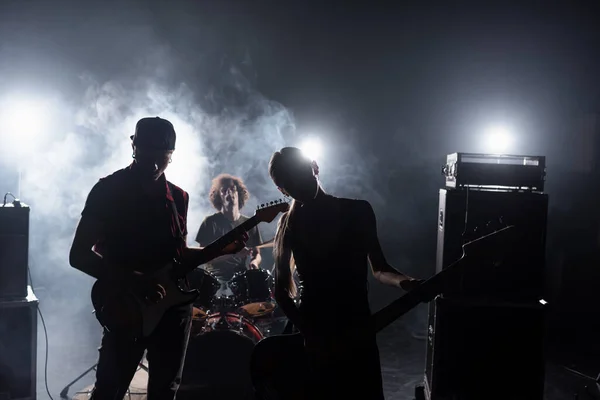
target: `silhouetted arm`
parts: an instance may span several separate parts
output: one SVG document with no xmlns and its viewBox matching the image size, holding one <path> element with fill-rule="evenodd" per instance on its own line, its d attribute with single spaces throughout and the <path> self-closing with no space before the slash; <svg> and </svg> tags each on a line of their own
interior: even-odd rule
<svg viewBox="0 0 600 400">
<path fill-rule="evenodd" d="M 399 271 L 388 263 L 383 252 L 378 238 L 376 218 L 372 206 L 366 201 L 364 201 L 365 229 L 367 229 L 367 236 L 369 243 L 368 257 L 374 277 L 382 283 L 387 285 L 401 288 L 405 290 L 410 290 L 415 282 L 420 282 Z"/>
<path fill-rule="evenodd" d="M 303 319 L 291 295 L 292 275 L 290 265 L 291 267 L 292 252 L 287 240 L 284 239 L 282 249 L 276 248 L 279 253 L 275 258 L 275 285 L 274 296 L 277 303 L 286 316 L 301 333 L 305 336 L 310 335 L 310 329 L 306 327 Z M 282 221 L 287 217 L 286 213 L 279 221 L 277 229 L 278 233 L 281 228 Z"/>
<path fill-rule="evenodd" d="M 107 266 L 101 255 L 94 251 L 93 248 L 98 242 L 106 234 L 105 230 L 106 224 L 110 217 L 111 210 L 109 205 L 114 191 L 113 187 L 104 180 L 100 180 L 94 186 L 89 193 L 79 222 L 74 237 L 69 254 L 69 262 L 72 267 L 85 273 L 88 275 L 97 279 L 116 278 L 125 278 L 131 274 L 123 270 Z"/>
<path fill-rule="evenodd" d="M 98 279 L 105 278 L 109 271 L 105 268 L 102 256 L 94 251 L 93 247 L 102 235 L 103 229 L 103 224 L 96 219 L 90 216 L 83 215 L 78 224 L 70 251 L 69 256 L 69 262 L 72 267 L 81 271 L 92 277 Z"/>
<path fill-rule="evenodd" d="M 262 238 L 258 229 L 258 227 L 254 227 L 249 233 L 249 239 L 247 245 L 251 250 L 251 257 L 249 265 L 250 269 L 260 269 L 260 264 L 262 260 L 261 254 L 259 249 L 255 248 L 262 243 Z"/>
</svg>

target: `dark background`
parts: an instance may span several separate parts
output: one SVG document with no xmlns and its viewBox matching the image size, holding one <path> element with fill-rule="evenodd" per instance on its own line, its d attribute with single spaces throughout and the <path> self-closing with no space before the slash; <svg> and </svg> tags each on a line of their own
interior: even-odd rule
<svg viewBox="0 0 600 400">
<path fill-rule="evenodd" d="M 444 183 L 439 170 L 448 152 L 487 152 L 482 135 L 488 124 L 509 124 L 516 138 L 511 153 L 547 156 L 547 192 L 550 196 L 547 259 L 553 332 L 566 351 L 574 344 L 587 353 L 598 348 L 594 341 L 599 302 L 594 295 L 599 276 L 598 259 L 599 232 L 597 143 L 599 98 L 598 15 L 592 3 L 580 2 L 403 2 L 197 1 L 147 2 L 3 1 L 0 6 L 0 95 L 23 91 L 58 97 L 63 107 L 57 119 L 87 145 L 75 163 L 44 164 L 61 179 L 36 178 L 34 161 L 26 162 L 23 200 L 32 206 L 31 272 L 49 327 L 52 368 L 58 368 L 73 342 L 90 344 L 86 359 L 92 360 L 99 332 L 88 303 L 91 281 L 67 266 L 67 250 L 86 194 L 97 178 L 111 171 L 91 168 L 113 151 L 94 144 L 104 133 L 126 125 L 118 146 L 127 154 L 127 140 L 140 107 L 152 114 L 161 107 L 145 108 L 137 93 L 148 93 L 148 87 L 158 84 L 172 114 L 185 115 L 190 126 L 201 119 L 203 128 L 193 132 L 201 143 L 202 163 L 187 172 L 200 177 L 194 187 L 185 187 L 198 202 L 198 216 L 211 212 L 205 200 L 210 178 L 221 171 L 242 174 L 254 196 L 251 207 L 276 194 L 265 171 L 270 153 L 283 145 L 293 145 L 308 132 L 320 137 L 326 147 L 320 162 L 324 187 L 333 194 L 370 199 L 376 210 L 381 241 L 391 263 L 410 274 L 425 278 L 434 273 L 438 190 Z M 106 105 L 109 115 L 83 124 L 79 112 L 92 109 L 99 115 L 100 100 L 89 94 L 99 87 L 124 102 Z M 5 157 L 0 174 L 0 190 L 16 192 L 17 167 Z M 379 309 L 400 293 L 376 284 L 371 286 L 373 309 Z M 411 330 L 425 329 L 425 309 L 419 308 L 404 319 Z M 75 151 L 62 134 L 56 155 L 59 161 Z M 3 152 L 11 153 L 7 143 L 21 140 L 15 132 L 1 131 Z M 73 183 L 64 176 L 74 176 L 85 168 L 85 178 Z M 50 157 L 48 150 L 36 148 L 33 157 Z M 260 226 L 266 238 L 273 233 L 274 226 Z M 184 101 L 178 91 L 183 83 L 187 89 Z"/>
</svg>

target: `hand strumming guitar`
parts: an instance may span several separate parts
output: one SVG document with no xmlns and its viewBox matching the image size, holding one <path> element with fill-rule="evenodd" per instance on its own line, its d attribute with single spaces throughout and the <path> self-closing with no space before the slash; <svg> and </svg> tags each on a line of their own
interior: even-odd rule
<svg viewBox="0 0 600 400">
<path fill-rule="evenodd" d="M 166 296 L 166 292 L 165 288 L 154 279 L 146 277 L 145 275 L 139 272 L 134 271 L 134 278 L 132 290 L 148 303 L 157 303 L 161 300 Z"/>
</svg>

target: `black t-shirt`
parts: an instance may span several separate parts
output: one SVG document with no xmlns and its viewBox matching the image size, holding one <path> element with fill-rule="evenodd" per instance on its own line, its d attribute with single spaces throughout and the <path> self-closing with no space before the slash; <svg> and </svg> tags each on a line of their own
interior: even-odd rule
<svg viewBox="0 0 600 400">
<path fill-rule="evenodd" d="M 185 245 L 179 234 L 179 226 L 183 235 L 187 235 L 187 227 L 186 223 L 189 197 L 187 193 L 175 185 L 169 183 L 163 175 L 160 181 L 165 185 L 163 190 L 158 191 L 155 196 L 151 196 L 143 191 L 134 169 L 127 167 L 101 179 L 92 189 L 88 196 L 82 215 L 91 216 L 104 224 L 104 235 L 95 246 L 95 250 L 99 253 L 111 264 L 144 272 L 152 271 L 160 268 L 180 254 Z M 179 219 L 178 226 L 171 205 L 171 199 L 175 202 Z"/>
<path fill-rule="evenodd" d="M 199 229 L 195 240 L 203 247 L 208 245 L 249 219 L 249 217 L 241 215 L 237 221 L 231 221 L 221 213 L 218 212 L 205 218 L 202 223 Z M 249 256 L 244 257 L 234 256 L 233 257 L 221 262 L 205 264 L 204 269 L 214 274 L 220 281 L 227 281 L 231 279 L 235 273 L 246 269 Z M 254 247 L 262 244 L 262 239 L 257 225 L 248 231 L 249 240 L 247 242 L 247 247 Z"/>
<path fill-rule="evenodd" d="M 289 234 L 290 246 L 294 256 L 299 279 L 302 283 L 301 304 L 301 311 L 306 313 L 308 319 L 315 319 L 315 324 L 324 328 L 342 321 L 361 320 L 368 317 L 370 313 L 368 298 L 368 255 L 373 248 L 377 236 L 375 216 L 371 206 L 367 201 L 341 198 L 325 195 L 320 207 L 308 208 L 299 207 L 294 211 Z M 336 310 L 337 318 L 333 319 L 320 312 L 324 303 Z"/>
</svg>

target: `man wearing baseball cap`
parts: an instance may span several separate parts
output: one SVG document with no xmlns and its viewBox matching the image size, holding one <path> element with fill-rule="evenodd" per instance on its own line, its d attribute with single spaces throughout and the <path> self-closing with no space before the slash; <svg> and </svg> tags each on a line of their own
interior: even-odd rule
<svg viewBox="0 0 600 400">
<path fill-rule="evenodd" d="M 109 282 L 112 289 L 125 287 L 149 304 L 157 303 L 170 294 L 150 275 L 175 260 L 184 267 L 193 268 L 225 254 L 234 254 L 243 249 L 249 237 L 245 234 L 223 248 L 187 248 L 187 229 L 188 193 L 167 180 L 164 173 L 175 151 L 176 134 L 173 125 L 165 119 L 148 117 L 138 121 L 132 138 L 133 163 L 98 181 L 88 195 L 75 235 L 70 253 L 70 265 L 102 282 Z M 148 397 L 156 400 L 173 399 L 178 389 L 190 330 L 192 305 L 183 305 L 169 308 L 149 336 L 127 334 L 122 331 L 111 330 L 101 321 L 104 328 L 92 400 L 123 399 L 146 349 L 150 370 L 148 385 Z M 108 306 L 96 310 L 97 316 L 108 313 Z"/>
</svg>

